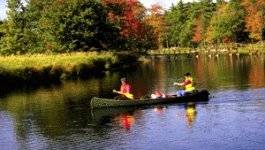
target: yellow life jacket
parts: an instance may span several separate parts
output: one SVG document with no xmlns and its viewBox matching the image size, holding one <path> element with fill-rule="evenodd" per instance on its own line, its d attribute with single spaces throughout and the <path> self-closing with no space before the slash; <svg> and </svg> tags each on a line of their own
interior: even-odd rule
<svg viewBox="0 0 265 150">
<path fill-rule="evenodd" d="M 185 86 L 185 92 L 190 92 L 196 89 L 195 88 L 194 86 L 193 88 L 193 78 L 191 77 L 189 77 L 185 80 L 188 80 L 192 82 L 186 85 Z"/>
</svg>

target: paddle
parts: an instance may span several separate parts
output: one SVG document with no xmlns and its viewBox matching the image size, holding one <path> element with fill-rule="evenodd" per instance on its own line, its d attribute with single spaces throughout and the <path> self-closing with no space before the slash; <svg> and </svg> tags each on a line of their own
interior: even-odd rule
<svg viewBox="0 0 265 150">
<path fill-rule="evenodd" d="M 123 95 L 130 99 L 131 99 L 135 98 L 133 96 L 133 94 L 129 93 L 121 93 L 121 92 L 114 89 L 113 88 L 113 92 L 119 94 Z"/>
</svg>

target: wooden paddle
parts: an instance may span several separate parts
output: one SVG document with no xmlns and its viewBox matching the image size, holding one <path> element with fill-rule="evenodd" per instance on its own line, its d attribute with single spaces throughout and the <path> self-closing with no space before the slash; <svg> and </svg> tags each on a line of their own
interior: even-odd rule
<svg viewBox="0 0 265 150">
<path fill-rule="evenodd" d="M 121 93 L 121 92 L 114 89 L 113 88 L 113 92 L 119 94 L 123 95 L 130 99 L 131 99 L 135 98 L 133 96 L 133 94 L 129 93 Z"/>
</svg>

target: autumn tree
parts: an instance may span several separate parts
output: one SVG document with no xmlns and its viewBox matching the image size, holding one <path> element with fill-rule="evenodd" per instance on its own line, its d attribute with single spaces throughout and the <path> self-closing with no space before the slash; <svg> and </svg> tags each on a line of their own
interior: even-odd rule
<svg viewBox="0 0 265 150">
<path fill-rule="evenodd" d="M 154 35 L 156 46 L 153 47 L 155 48 L 162 48 L 163 44 L 163 39 L 162 39 L 164 35 L 165 29 L 164 11 L 162 7 L 160 5 L 156 4 L 155 4 L 153 5 L 152 5 L 150 9 L 149 9 L 144 21 L 145 21 L 146 24 L 152 26 L 154 30 Z"/>
<path fill-rule="evenodd" d="M 263 40 L 263 36 L 265 27 L 265 1 L 263 0 L 242 0 L 242 4 L 244 7 L 246 11 L 245 24 L 246 22 L 246 32 L 247 30 L 250 34 L 250 39 L 258 41 Z"/>
<path fill-rule="evenodd" d="M 205 45 L 207 37 L 207 30 L 209 26 L 211 19 L 216 8 L 216 4 L 211 0 L 201 0 L 198 4 L 198 8 L 197 13 L 195 19 L 195 21 L 194 34 L 192 38 L 192 41 L 198 43 L 198 44 L 203 43 L 201 44 Z"/>
<path fill-rule="evenodd" d="M 141 34 L 143 34 L 143 20 L 145 13 L 145 9 L 143 5 L 137 0 L 103 0 L 103 3 L 107 6 L 108 10 L 108 20 L 116 26 L 119 30 L 120 37 L 119 38 L 117 42 L 118 44 L 116 45 L 123 46 L 119 48 L 121 49 L 136 49 L 140 47 L 141 47 L 141 43 L 143 43 L 143 39 Z"/>
</svg>

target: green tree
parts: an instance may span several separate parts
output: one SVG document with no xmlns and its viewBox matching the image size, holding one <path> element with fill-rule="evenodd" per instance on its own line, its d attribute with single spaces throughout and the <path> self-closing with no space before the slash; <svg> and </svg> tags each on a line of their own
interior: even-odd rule
<svg viewBox="0 0 265 150">
<path fill-rule="evenodd" d="M 167 32 L 166 36 L 169 46 L 180 46 L 180 31 L 182 31 L 185 21 L 187 18 L 187 14 L 185 10 L 184 4 L 182 0 L 180 0 L 177 6 L 172 6 L 169 11 L 166 12 L 165 17 L 167 25 Z"/>
<path fill-rule="evenodd" d="M 222 2 L 221 1 L 217 7 L 217 10 L 212 18 L 208 32 L 208 39 L 209 41 L 214 43 L 227 42 L 236 41 L 237 39 L 237 35 L 239 32 L 243 32 L 244 28 L 244 10 L 240 4 L 239 0 L 232 0 L 228 3 Z"/>
<path fill-rule="evenodd" d="M 3 25 L 3 31 L 5 36 L 1 38 L 0 45 L 1 51 L 0 51 L 2 54 L 19 53 L 23 53 L 27 50 L 27 46 L 28 40 L 26 36 L 25 35 L 26 24 L 25 17 L 25 8 L 20 0 L 7 0 L 7 9 L 8 7 L 7 16 L 7 20 Z"/>
<path fill-rule="evenodd" d="M 201 19 L 201 38 L 204 45 L 205 45 L 207 37 L 207 30 L 210 24 L 210 22 L 214 12 L 215 12 L 216 8 L 216 4 L 211 0 L 201 0 L 200 6 L 201 6 L 200 10 L 199 15 Z"/>
<path fill-rule="evenodd" d="M 1 21 L 0 19 L 0 41 L 1 39 L 4 35 L 4 21 Z"/>
<path fill-rule="evenodd" d="M 58 0 L 29 0 L 27 4 L 26 10 L 24 14 L 25 26 L 24 32 L 30 42 L 27 43 L 28 47 L 27 51 L 33 53 L 56 52 L 63 52 L 81 50 L 88 50 L 91 48 L 106 49 L 112 46 L 113 41 L 117 36 L 117 30 L 111 23 L 107 22 L 106 15 L 106 8 L 97 0 L 70 0 L 66 1 Z"/>
</svg>

